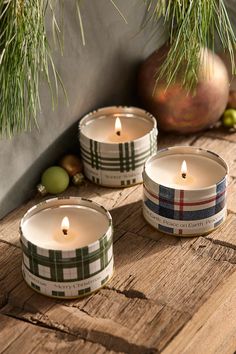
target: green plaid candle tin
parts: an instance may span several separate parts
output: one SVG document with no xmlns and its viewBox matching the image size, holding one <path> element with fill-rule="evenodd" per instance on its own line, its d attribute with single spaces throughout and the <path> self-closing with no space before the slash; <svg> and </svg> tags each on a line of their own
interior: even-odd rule
<svg viewBox="0 0 236 354">
<path fill-rule="evenodd" d="M 33 289 L 44 295 L 60 298 L 75 298 L 87 295 L 103 287 L 109 280 L 113 273 L 113 238 L 112 221 L 110 213 L 104 208 L 93 201 L 82 198 L 72 197 L 56 198 L 47 200 L 31 208 L 23 217 L 20 224 L 20 236 L 23 254 L 22 265 L 23 276 L 27 284 Z M 62 215 L 67 215 L 72 221 L 72 232 L 68 227 L 68 233 L 60 235 L 60 223 Z M 87 235 L 82 235 L 86 231 L 82 230 L 84 227 L 88 227 Z M 80 235 L 83 240 L 78 242 Z M 89 241 L 86 245 L 86 236 Z M 87 225 L 85 219 L 88 217 Z M 88 216 L 91 212 L 91 218 Z"/>
<path fill-rule="evenodd" d="M 84 173 L 88 179 L 100 185 L 111 187 L 124 187 L 136 184 L 142 182 L 142 174 L 143 166 L 147 158 L 155 154 L 157 150 L 157 135 L 158 133 L 155 118 L 147 112 L 141 109 L 134 107 L 107 107 L 96 110 L 90 113 L 81 119 L 79 123 L 79 135 L 81 154 L 84 166 Z M 121 131 L 116 131 L 116 124 L 118 117 L 121 124 Z"/>
<path fill-rule="evenodd" d="M 226 198 L 228 167 L 225 161 L 215 153 L 200 148 L 190 147 L 173 147 L 161 150 L 157 154 L 146 161 L 143 173 L 143 214 L 146 221 L 159 231 L 178 236 L 195 236 L 209 233 L 221 225 L 225 220 L 227 215 Z M 182 159 L 187 163 L 188 167 L 187 178 L 185 173 L 181 175 L 181 171 L 176 177 L 174 171 L 180 169 Z"/>
</svg>

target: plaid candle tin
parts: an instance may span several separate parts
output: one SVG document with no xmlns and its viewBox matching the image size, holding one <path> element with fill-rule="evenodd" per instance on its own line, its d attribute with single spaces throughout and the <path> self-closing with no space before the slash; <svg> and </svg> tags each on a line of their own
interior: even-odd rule
<svg viewBox="0 0 236 354">
<path fill-rule="evenodd" d="M 206 234 L 212 231 L 218 227 L 225 221 L 227 214 L 226 199 L 227 183 L 228 167 L 225 161 L 218 155 L 210 151 L 199 148 L 191 147 L 173 147 L 161 150 L 154 156 L 149 158 L 145 164 L 143 174 L 143 213 L 144 217 L 148 223 L 161 232 L 178 236 L 194 236 Z M 158 183 L 150 177 L 147 170 L 150 169 L 151 164 L 155 161 L 158 168 L 158 159 L 165 156 L 169 156 L 173 154 L 179 154 L 185 156 L 189 154 L 198 155 L 205 157 L 217 163 L 224 172 L 222 178 L 214 184 L 203 188 L 195 188 L 188 190 L 185 189 L 171 188 L 167 185 Z M 207 173 L 212 173 L 210 169 Z"/>
<path fill-rule="evenodd" d="M 84 166 L 84 172 L 87 178 L 93 182 L 103 186 L 112 187 L 124 187 L 140 183 L 142 182 L 142 176 L 143 166 L 147 158 L 155 154 L 157 150 L 157 135 L 158 133 L 155 118 L 147 112 L 141 109 L 134 107 L 117 107 L 107 107 L 99 109 L 90 113 L 81 119 L 79 123 L 79 137 L 81 154 Z M 121 142 L 110 142 L 103 138 L 107 134 L 108 126 L 107 122 L 114 130 L 115 120 L 118 116 L 124 125 L 123 130 L 125 135 L 127 128 L 131 131 L 136 129 L 138 138 L 130 140 L 127 136 L 127 141 Z"/>
<path fill-rule="evenodd" d="M 106 209 L 90 200 L 74 197 L 68 197 L 66 198 L 55 198 L 47 200 L 31 208 L 23 217 L 20 224 L 20 237 L 23 254 L 22 265 L 23 276 L 26 282 L 31 288 L 44 295 L 60 298 L 75 298 L 87 295 L 97 290 L 105 285 L 109 280 L 113 273 L 113 235 L 111 215 Z M 84 206 L 95 210 L 103 215 L 107 220 L 108 227 L 105 233 L 98 239 L 94 242 L 83 247 L 74 249 L 49 249 L 46 244 L 44 247 L 37 245 L 37 239 L 33 242 L 26 237 L 24 230 L 24 224 L 33 216 L 43 211 L 55 208 L 59 208 L 66 204 L 77 206 Z M 42 223 L 42 233 L 44 226 Z"/>
</svg>

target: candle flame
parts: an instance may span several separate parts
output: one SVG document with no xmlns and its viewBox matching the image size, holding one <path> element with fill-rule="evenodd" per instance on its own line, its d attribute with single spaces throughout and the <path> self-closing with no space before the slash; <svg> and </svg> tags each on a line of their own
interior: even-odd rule
<svg viewBox="0 0 236 354">
<path fill-rule="evenodd" d="M 181 172 L 182 178 L 186 178 L 187 174 L 187 164 L 185 160 L 182 162 L 181 168 Z"/>
<path fill-rule="evenodd" d="M 70 225 L 69 220 L 70 219 L 66 216 L 62 219 L 61 228 L 64 235 L 67 235 Z"/>
<path fill-rule="evenodd" d="M 121 121 L 119 117 L 117 117 L 115 123 L 115 132 L 119 137 L 121 134 L 122 126 Z"/>
</svg>

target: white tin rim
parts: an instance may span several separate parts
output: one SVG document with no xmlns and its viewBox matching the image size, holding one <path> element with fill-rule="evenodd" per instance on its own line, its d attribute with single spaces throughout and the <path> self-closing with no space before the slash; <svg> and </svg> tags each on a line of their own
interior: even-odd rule
<svg viewBox="0 0 236 354">
<path fill-rule="evenodd" d="M 150 113 L 140 108 L 132 106 L 106 106 L 108 107 L 103 107 L 93 111 L 87 114 L 80 119 L 78 127 L 79 127 L 79 134 L 86 139 L 91 140 L 91 139 L 84 134 L 82 130 L 86 123 L 91 119 L 102 114 L 116 114 L 121 113 L 134 114 L 135 116 L 135 113 L 141 115 L 152 123 L 153 125 L 152 129 L 146 134 L 136 139 L 131 140 L 119 143 L 121 144 L 130 143 L 131 141 L 135 143 L 136 143 L 143 140 L 144 139 L 155 130 L 156 130 L 156 137 L 158 134 L 157 123 L 155 117 Z M 97 142 L 99 144 L 109 147 L 113 146 L 111 145 L 117 146 L 118 143 L 108 142 L 103 142 L 93 139 L 92 140 Z"/>
<path fill-rule="evenodd" d="M 151 161 L 156 159 L 162 156 L 166 156 L 173 153 L 173 152 L 178 153 L 182 153 L 203 154 L 208 157 L 219 163 L 221 166 L 225 168 L 225 175 L 221 180 L 217 181 L 217 183 L 210 185 L 206 187 L 198 188 L 192 190 L 188 190 L 188 192 L 190 192 L 195 191 L 193 192 L 202 191 L 206 191 L 210 189 L 214 188 L 214 186 L 219 184 L 224 180 L 226 179 L 229 173 L 229 167 L 226 161 L 220 156 L 212 151 L 197 147 L 185 145 L 181 146 L 175 146 L 162 149 L 158 150 L 158 152 L 154 155 L 149 157 L 146 161 L 144 165 L 143 174 L 143 181 L 149 181 L 153 184 L 155 185 L 159 185 L 159 183 L 155 181 L 147 174 L 146 170 L 148 165 Z M 164 184 L 160 184 L 167 188 L 175 190 L 181 190 L 181 188 L 173 188 L 168 186 Z"/>
<path fill-rule="evenodd" d="M 64 204 L 68 203 L 72 205 L 81 205 L 85 206 L 90 207 L 100 212 L 107 217 L 108 221 L 108 228 L 104 234 L 97 240 L 85 246 L 79 248 L 80 250 L 86 248 L 95 246 L 99 242 L 108 235 L 112 235 L 113 230 L 112 227 L 112 218 L 110 212 L 101 205 L 91 200 L 85 198 L 79 197 L 57 197 L 55 198 L 51 198 L 43 201 L 35 205 L 28 210 L 23 216 L 20 222 L 20 227 L 19 225 L 21 239 L 23 236 L 25 240 L 28 241 L 23 232 L 23 225 L 26 220 L 40 211 L 46 209 L 54 208 Z M 39 249 L 44 249 L 38 246 L 33 241 L 29 241 Z M 74 248 L 72 249 L 66 249 L 67 253 L 75 250 Z M 53 252 L 61 251 L 63 254 L 63 250 L 53 249 Z"/>
</svg>

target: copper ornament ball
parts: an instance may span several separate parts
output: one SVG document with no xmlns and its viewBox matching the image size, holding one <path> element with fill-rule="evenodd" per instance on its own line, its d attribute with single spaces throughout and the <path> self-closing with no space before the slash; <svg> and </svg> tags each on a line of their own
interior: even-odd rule
<svg viewBox="0 0 236 354">
<path fill-rule="evenodd" d="M 60 160 L 59 165 L 65 169 L 69 175 L 73 177 L 74 176 L 78 173 L 81 173 L 83 168 L 81 160 L 75 155 L 71 154 L 67 154 L 69 155 L 66 155 Z"/>
<path fill-rule="evenodd" d="M 189 93 L 182 87 L 181 82 L 182 72 L 179 76 L 175 83 L 166 88 L 167 84 L 165 80 L 158 82 L 154 92 L 155 82 L 155 75 L 157 71 L 166 58 L 169 48 L 165 45 L 153 53 L 142 65 L 139 72 L 138 81 L 138 92 L 145 108 L 156 117 L 158 126 L 162 130 L 167 132 L 188 133 L 194 133 L 205 129 L 211 126 L 218 121 L 224 111 L 228 101 L 229 89 L 229 80 L 227 70 L 221 59 L 211 51 L 206 49 L 202 50 L 201 63 L 198 78 L 198 83 L 194 93 Z"/>
</svg>

